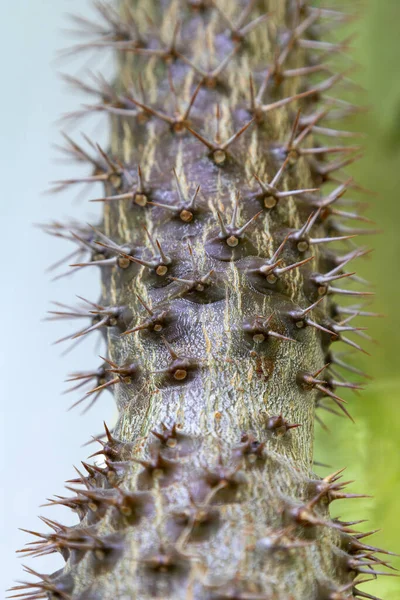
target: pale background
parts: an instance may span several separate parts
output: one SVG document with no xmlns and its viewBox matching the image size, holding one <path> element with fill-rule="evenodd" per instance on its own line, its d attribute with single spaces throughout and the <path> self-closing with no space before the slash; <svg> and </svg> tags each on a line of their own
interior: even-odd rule
<svg viewBox="0 0 400 600">
<path fill-rule="evenodd" d="M 86 417 L 65 410 L 77 396 L 61 396 L 67 372 L 96 367 L 98 350 L 90 338 L 65 357 L 60 359 L 61 348 L 50 343 L 71 329 L 41 321 L 52 299 L 74 304 L 76 293 L 97 301 L 98 272 L 87 268 L 79 275 L 52 283 L 44 268 L 69 251 L 70 246 L 42 234 L 32 223 L 71 216 L 95 222 L 94 213 L 84 200 L 76 202 L 73 193 L 55 196 L 41 195 L 50 180 L 77 174 L 76 170 L 54 163 L 57 156 L 51 145 L 60 141 L 57 117 L 78 106 L 79 101 L 56 76 L 58 71 L 77 73 L 79 62 L 55 62 L 56 51 L 68 44 L 61 30 L 66 26 L 65 11 L 78 9 L 81 14 L 87 13 L 88 1 L 66 0 L 0 0 L 3 10 L 0 49 L 2 91 L 0 95 L 1 142 L 0 147 L 2 268 L 1 273 L 1 374 L 2 424 L 1 479 L 2 497 L 0 511 L 3 527 L 0 540 L 2 573 L 0 584 L 2 590 L 23 577 L 21 565 L 14 552 L 30 538 L 18 531 L 18 527 L 43 531 L 47 528 L 35 517 L 41 513 L 65 523 L 75 520 L 67 510 L 38 508 L 50 496 L 63 493 L 63 481 L 74 476 L 72 467 L 91 453 L 80 445 L 102 430 L 102 419 L 112 423 L 114 412 L 111 396 L 106 393 Z M 316 459 L 338 468 L 348 465 L 348 479 L 358 479 L 353 491 L 374 493 L 375 499 L 348 501 L 347 507 L 339 501 L 333 510 L 344 517 L 369 519 L 368 528 L 384 528 L 371 542 L 400 552 L 398 506 L 400 495 L 399 457 L 400 423 L 399 396 L 399 340 L 400 316 L 398 296 L 400 289 L 398 265 L 400 242 L 395 226 L 400 217 L 398 193 L 400 180 L 400 55 L 398 39 L 400 18 L 400 2 L 396 0 L 371 0 L 366 3 L 358 30 L 361 38 L 355 43 L 357 59 L 364 65 L 358 77 L 367 90 L 358 94 L 358 102 L 371 104 L 371 113 L 358 119 L 353 126 L 370 134 L 363 164 L 352 171 L 363 184 L 381 192 L 380 198 L 372 200 L 371 214 L 386 233 L 372 241 L 376 249 L 374 256 L 363 268 L 363 274 L 377 284 L 378 299 L 375 307 L 389 315 L 373 325 L 372 332 L 382 345 L 373 349 L 374 359 L 361 359 L 359 364 L 375 377 L 369 391 L 358 399 L 351 395 L 351 410 L 357 421 L 356 427 L 341 420 L 330 421 L 331 435 L 317 434 Z M 372 585 L 369 591 L 391 599 L 400 598 L 399 581 L 388 578 Z M 55 556 L 27 561 L 30 566 L 44 573 L 60 568 L 63 560 Z M 97 142 L 107 137 L 106 127 L 95 134 Z M 73 133 L 79 137 L 79 127 Z"/>
<path fill-rule="evenodd" d="M 49 181 L 75 175 L 76 168 L 59 164 L 59 155 L 51 145 L 60 142 L 58 119 L 60 115 L 76 108 L 84 98 L 75 96 L 57 76 L 57 72 L 77 72 L 80 62 L 56 61 L 56 52 L 72 41 L 62 30 L 68 25 L 64 15 L 71 10 L 88 13 L 89 2 L 61 0 L 1 0 L 3 11 L 1 45 L 1 121 L 0 168 L 2 185 L 1 212 L 3 256 L 1 270 L 1 316 L 0 377 L 2 410 L 1 493 L 0 517 L 3 524 L 1 537 L 0 598 L 16 578 L 24 578 L 20 561 L 14 553 L 31 537 L 18 531 L 18 527 L 40 531 L 48 529 L 36 516 L 42 514 L 63 522 L 75 522 L 75 516 L 66 509 L 38 508 L 53 494 L 64 494 L 63 482 L 74 477 L 72 465 L 77 465 L 96 449 L 81 447 L 91 436 L 101 432 L 103 419 L 110 423 L 115 412 L 110 394 L 104 394 L 96 406 L 85 416 L 65 409 L 78 397 L 72 394 L 61 397 L 67 373 L 98 366 L 99 361 L 93 339 L 85 341 L 65 357 L 59 357 L 65 346 L 52 346 L 52 341 L 71 331 L 67 324 L 42 322 L 52 300 L 76 304 L 76 293 L 96 301 L 99 288 L 97 269 L 88 269 L 81 274 L 51 283 L 52 274 L 45 273 L 46 267 L 72 250 L 73 246 L 41 233 L 33 224 L 72 216 L 94 222 L 95 209 L 84 200 L 75 201 L 76 192 L 44 196 Z M 57 554 L 42 559 L 21 561 L 44 573 L 61 568 L 61 563 Z M 79 126 L 72 134 L 79 138 Z"/>
</svg>

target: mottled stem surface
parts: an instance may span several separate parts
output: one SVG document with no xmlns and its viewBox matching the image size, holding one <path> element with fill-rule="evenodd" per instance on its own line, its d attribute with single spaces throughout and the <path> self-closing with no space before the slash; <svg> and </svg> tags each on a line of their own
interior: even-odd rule
<svg viewBox="0 0 400 600">
<path fill-rule="evenodd" d="M 350 148 L 326 148 L 313 137 L 313 128 L 331 107 L 325 95 L 339 79 L 325 63 L 335 46 L 318 46 L 321 30 L 339 18 L 334 11 L 318 11 L 300 0 L 202 0 L 126 0 L 121 3 L 119 29 L 103 39 L 118 51 L 118 73 L 112 88 L 104 87 L 101 110 L 108 113 L 113 127 L 109 154 L 102 152 L 95 173 L 105 181 L 104 220 L 96 235 L 100 246 L 92 261 L 98 261 L 102 275 L 101 305 L 114 311 L 105 319 L 108 355 L 98 384 L 113 388 L 119 412 L 117 427 L 103 444 L 104 465 L 94 468 L 71 505 L 81 518 L 81 524 L 68 532 L 64 550 L 67 567 L 52 577 L 72 600 L 186 599 L 338 600 L 359 594 L 352 582 L 361 564 L 353 555 L 363 550 L 347 525 L 329 518 L 328 503 L 345 495 L 336 473 L 322 481 L 312 472 L 315 404 L 345 411 L 328 364 L 335 360 L 328 346 L 340 337 L 338 310 L 332 299 L 336 278 L 345 276 L 344 265 L 359 254 L 351 243 L 336 254 L 323 238 L 342 235 L 329 209 L 347 189 L 337 181 L 334 194 L 319 189 L 346 161 Z"/>
</svg>

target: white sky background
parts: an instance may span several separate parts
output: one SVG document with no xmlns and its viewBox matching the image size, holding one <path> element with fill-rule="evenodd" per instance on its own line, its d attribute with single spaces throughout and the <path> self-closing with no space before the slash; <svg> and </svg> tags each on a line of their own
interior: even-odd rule
<svg viewBox="0 0 400 600">
<path fill-rule="evenodd" d="M 0 38 L 1 75 L 0 114 L 1 123 L 0 166 L 1 188 L 0 208 L 2 259 L 0 282 L 1 337 L 0 352 L 0 414 L 2 449 L 0 459 L 1 485 L 0 515 L 3 522 L 0 552 L 0 598 L 15 579 L 33 579 L 22 571 L 21 561 L 44 574 L 62 567 L 63 561 L 58 554 L 41 559 L 18 559 L 14 552 L 32 537 L 18 531 L 18 527 L 44 532 L 46 527 L 36 516 L 41 514 L 68 524 L 77 521 L 72 512 L 62 508 L 38 508 L 51 495 L 64 494 L 63 481 L 74 477 L 73 464 L 77 465 L 98 448 L 81 448 L 82 444 L 102 430 L 102 421 L 112 422 L 114 407 L 110 394 L 105 394 L 90 412 L 81 418 L 78 410 L 66 412 L 67 407 L 80 397 L 73 394 L 62 396 L 67 373 L 98 367 L 100 347 L 96 348 L 95 336 L 83 342 L 67 356 L 59 357 L 64 347 L 51 345 L 54 340 L 70 332 L 75 324 L 41 322 L 52 300 L 75 304 L 77 293 L 96 302 L 99 292 L 99 274 L 96 268 L 82 269 L 80 274 L 51 283 L 51 275 L 44 272 L 47 266 L 73 249 L 72 245 L 44 234 L 32 224 L 73 216 L 96 224 L 94 205 L 86 202 L 99 190 L 77 202 L 75 191 L 52 196 L 42 194 L 50 180 L 77 175 L 77 168 L 56 164 L 57 154 L 51 145 L 61 141 L 60 128 L 56 121 L 62 113 L 76 109 L 86 98 L 71 92 L 57 76 L 57 71 L 83 74 L 82 60 L 55 62 L 56 52 L 72 42 L 61 30 L 68 24 L 64 13 L 75 10 L 82 14 L 88 13 L 89 0 L 0 0 L 2 8 L 2 34 Z M 78 140 L 82 128 L 100 142 L 107 138 L 107 129 L 103 120 L 103 127 L 96 130 L 96 122 L 82 123 L 70 133 Z M 98 52 L 90 63 L 92 70 L 104 70 L 104 55 Z"/>
</svg>

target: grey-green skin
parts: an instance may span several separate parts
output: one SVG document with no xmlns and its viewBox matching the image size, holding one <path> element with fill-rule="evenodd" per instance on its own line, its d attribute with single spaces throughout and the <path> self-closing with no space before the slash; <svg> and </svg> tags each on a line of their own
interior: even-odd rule
<svg viewBox="0 0 400 600">
<path fill-rule="evenodd" d="M 290 0 L 255 1 L 242 26 L 269 12 L 242 40 L 231 33 L 222 13 L 234 23 L 247 1 L 218 0 L 217 5 L 181 0 L 127 0 L 121 3 L 122 20 L 128 21 L 126 9 L 130 8 L 147 48 L 166 48 L 164 57 L 126 50 L 127 40 L 118 43 L 119 71 L 114 87 L 120 98 L 128 96 L 174 118 L 176 106 L 169 82 L 170 73 L 182 115 L 199 82 L 203 81 L 186 122 L 169 123 L 132 101 L 129 115 L 108 101 L 113 130 L 109 155 L 125 166 L 119 174 L 100 164 L 111 174 L 105 186 L 105 197 L 133 192 L 131 198 L 106 201 L 101 231 L 116 243 L 132 249 L 131 256 L 150 262 L 155 254 L 143 229 L 144 224 L 168 257 L 160 274 L 121 255 L 123 268 L 103 266 L 101 305 L 126 307 L 119 327 L 107 326 L 108 358 L 117 365 L 132 365 L 112 388 L 119 412 L 118 423 L 104 451 L 108 462 L 105 471 L 88 477 L 89 492 L 77 492 L 83 537 L 62 547 L 68 564 L 53 580 L 72 600 L 222 599 L 333 600 L 357 596 L 354 580 L 362 566 L 356 555 L 364 551 L 345 525 L 330 520 L 328 504 L 343 492 L 321 481 L 312 471 L 315 404 L 324 395 L 304 379 L 332 360 L 328 347 L 334 337 L 311 326 L 299 327 L 292 316 L 324 296 L 324 289 L 312 279 L 314 274 L 330 271 L 335 264 L 327 245 L 300 245 L 293 235 L 285 244 L 278 269 L 314 256 L 312 260 L 270 281 L 255 270 L 266 264 L 288 233 L 295 234 L 327 194 L 323 186 L 323 156 L 293 152 L 277 188 L 282 191 L 322 187 L 321 191 L 283 197 L 271 208 L 253 174 L 265 182 L 271 181 L 288 154 L 284 151 L 299 107 L 304 118 L 325 106 L 324 89 L 272 111 L 266 108 L 270 103 L 309 90 L 330 77 L 272 76 L 264 94 L 252 108 L 249 77 L 252 72 L 256 94 L 273 59 L 282 53 L 296 24 L 309 22 L 299 38 L 313 40 L 334 17 Z M 220 106 L 219 132 L 222 143 L 248 122 L 254 121 L 222 154 L 206 147 L 187 127 L 211 140 L 215 137 L 216 107 Z M 302 68 L 319 55 L 295 40 L 282 69 Z M 241 238 L 231 231 L 221 237 L 217 211 L 228 224 L 238 197 L 238 227 L 260 212 Z M 308 316 L 315 322 L 329 326 L 335 296 L 328 294 Z M 309 235 L 319 239 L 336 231 L 329 210 L 319 215 Z M 216 79 L 203 77 L 182 56 L 209 73 L 237 48 Z M 263 334 L 255 316 L 272 317 L 266 328 L 291 340 Z M 161 318 L 156 328 L 136 294 Z M 314 148 L 317 143 L 310 133 L 299 147 Z M 176 23 L 180 23 L 175 49 L 168 50 Z M 145 322 L 151 327 L 126 335 L 121 334 Z M 172 171 L 175 167 L 182 190 L 183 204 Z M 178 206 L 176 213 L 152 203 Z M 337 253 L 346 254 L 354 246 L 341 245 Z M 139 164 L 144 184 L 140 188 L 136 174 Z M 188 204 L 200 184 L 194 208 Z M 318 379 L 328 381 L 329 367 Z M 185 284 L 169 277 L 196 281 Z"/>
</svg>

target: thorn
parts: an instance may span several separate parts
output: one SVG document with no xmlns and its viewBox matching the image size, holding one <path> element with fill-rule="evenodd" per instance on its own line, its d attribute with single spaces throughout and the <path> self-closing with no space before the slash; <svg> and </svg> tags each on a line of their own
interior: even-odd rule
<svg viewBox="0 0 400 600">
<path fill-rule="evenodd" d="M 289 155 L 279 169 L 270 183 L 263 182 L 258 175 L 254 173 L 253 176 L 260 185 L 263 195 L 264 206 L 269 209 L 271 209 L 275 207 L 280 199 L 283 198 L 300 195 L 306 193 L 318 191 L 318 188 L 302 189 L 286 191 L 281 192 L 276 187 L 282 176 L 285 168 L 290 160 L 290 156 Z"/>
<path fill-rule="evenodd" d="M 259 343 L 266 341 L 271 337 L 279 340 L 291 342 L 295 342 L 297 341 L 274 331 L 269 328 L 270 323 L 273 317 L 273 314 L 268 317 L 260 316 L 256 316 L 252 321 L 244 323 L 243 328 L 244 331 L 252 336 L 254 342 Z"/>
<path fill-rule="evenodd" d="M 232 50 L 219 64 L 218 66 L 213 69 L 207 71 L 203 69 L 194 63 L 186 56 L 178 53 L 178 58 L 184 62 L 196 72 L 201 78 L 201 85 L 204 85 L 209 88 L 215 88 L 219 82 L 220 76 L 224 70 L 238 51 L 238 47 L 232 48 Z"/>
<path fill-rule="evenodd" d="M 112 367 L 104 370 L 108 373 L 113 373 L 117 375 L 113 378 L 85 393 L 87 396 L 91 395 L 99 391 L 111 386 L 121 383 L 128 385 L 132 384 L 132 380 L 137 374 L 137 365 L 134 363 L 127 363 L 120 366 L 105 358 L 99 357 Z M 107 437 L 108 435 L 107 431 L 106 429 Z"/>
<path fill-rule="evenodd" d="M 210 150 L 211 156 L 215 163 L 220 166 L 224 164 L 227 159 L 227 152 L 229 148 L 254 122 L 254 118 L 253 118 L 232 135 L 229 139 L 222 143 L 217 139 L 213 143 L 207 139 L 187 125 L 186 124 L 186 129 Z M 217 131 L 217 138 L 218 138 L 218 129 Z M 218 117 L 217 119 L 217 126 L 218 124 Z"/>
<path fill-rule="evenodd" d="M 161 374 L 170 375 L 174 379 L 178 381 L 184 381 L 188 377 L 189 373 L 198 368 L 201 361 L 197 359 L 178 355 L 163 335 L 162 337 L 163 341 L 170 355 L 171 360 L 169 364 L 166 368 L 154 371 L 153 374 Z"/>
<path fill-rule="evenodd" d="M 306 392 L 315 389 L 320 392 L 323 396 L 327 396 L 334 401 L 340 410 L 354 423 L 354 419 L 343 405 L 345 401 L 330 390 L 327 386 L 327 381 L 318 379 L 318 377 L 330 364 L 326 364 L 313 374 L 302 371 L 299 372 L 296 377 L 297 382 Z"/>
<path fill-rule="evenodd" d="M 283 418 L 282 412 L 279 416 L 272 416 L 268 417 L 265 425 L 267 430 L 273 432 L 275 435 L 280 436 L 285 435 L 289 430 L 297 428 L 301 426 L 301 424 L 291 424 Z"/>
<path fill-rule="evenodd" d="M 149 204 L 174 212 L 183 222 L 188 223 L 192 221 L 194 217 L 194 211 L 195 205 L 200 189 L 200 185 L 197 186 L 195 191 L 191 198 L 187 197 L 187 196 L 183 191 L 180 181 L 175 169 L 173 169 L 174 174 L 176 181 L 177 188 L 178 192 L 179 200 L 178 204 L 169 205 L 156 202 L 149 202 Z"/>
<path fill-rule="evenodd" d="M 236 194 L 231 220 L 229 224 L 224 223 L 221 213 L 217 209 L 217 216 L 220 227 L 219 239 L 224 240 L 227 245 L 232 248 L 236 247 L 245 237 L 244 234 L 248 227 L 262 214 L 261 210 L 248 220 L 245 224 L 240 227 L 237 226 L 237 221 L 239 205 L 239 194 Z"/>
</svg>

